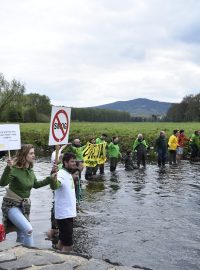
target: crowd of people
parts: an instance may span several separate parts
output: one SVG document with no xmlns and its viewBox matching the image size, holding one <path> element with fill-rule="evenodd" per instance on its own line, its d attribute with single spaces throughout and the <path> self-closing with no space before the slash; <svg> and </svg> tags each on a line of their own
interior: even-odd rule
<svg viewBox="0 0 200 270">
<path fill-rule="evenodd" d="M 118 162 L 122 161 L 126 170 L 133 170 L 138 168 L 142 165 L 145 169 L 147 160 L 147 154 L 149 150 L 153 150 L 157 155 L 157 163 L 159 167 L 165 167 L 167 160 L 170 165 L 174 165 L 178 164 L 183 157 L 185 147 L 190 148 L 190 160 L 193 161 L 197 159 L 200 155 L 200 130 L 195 131 L 190 138 L 187 137 L 183 129 L 180 130 L 174 129 L 168 140 L 165 131 L 161 131 L 157 137 L 154 142 L 150 142 L 151 148 L 146 141 L 143 134 L 139 133 L 132 146 L 127 150 L 125 154 L 121 153 L 119 144 L 119 140 L 118 136 L 113 136 L 110 142 L 106 139 L 108 138 L 107 134 L 103 134 L 98 138 L 91 138 L 88 143 L 95 144 L 106 143 L 107 158 L 108 158 L 110 170 L 112 172 L 116 170 Z M 76 156 L 76 160 L 83 163 L 83 152 L 86 145 L 81 145 L 81 140 L 77 138 L 70 144 L 65 146 L 63 152 L 73 152 Z M 98 170 L 100 174 L 104 174 L 104 163 L 92 167 L 86 166 L 85 175 L 85 179 L 88 180 L 92 179 L 96 175 Z"/>
<path fill-rule="evenodd" d="M 58 152 L 58 161 L 55 160 L 57 152 L 53 151 L 51 159 L 52 163 L 52 170 L 44 180 L 38 181 L 33 170 L 33 165 L 35 158 L 35 154 L 33 145 L 27 144 L 22 146 L 14 159 L 8 159 L 6 167 L 0 179 L 0 186 L 7 186 L 5 195 L 2 203 L 3 221 L 6 232 L 17 231 L 17 241 L 28 247 L 34 246 L 33 237 L 33 229 L 29 219 L 31 206 L 30 195 L 32 188 L 40 188 L 49 184 L 54 193 L 54 204 L 52 210 L 52 226 L 48 233 L 48 238 L 52 240 L 55 235 L 59 236 L 55 244 L 55 248 L 64 252 L 71 252 L 73 245 L 73 220 L 77 213 L 81 196 L 81 173 L 84 167 L 83 152 L 85 146 L 82 146 L 80 141 L 77 137 L 73 142 L 62 146 Z M 168 160 L 170 165 L 177 164 L 182 158 L 184 152 L 184 148 L 187 144 L 191 149 L 191 159 L 193 160 L 199 156 L 200 152 L 200 131 L 195 131 L 190 138 L 185 137 L 184 130 L 174 130 L 168 140 L 164 131 L 160 131 L 159 137 L 155 140 L 153 147 L 157 154 L 158 167 L 164 167 L 166 163 L 168 154 Z M 140 132 L 134 142 L 131 149 L 127 150 L 126 155 L 122 156 L 119 145 L 119 140 L 118 136 L 112 137 L 112 140 L 108 143 L 106 134 L 102 134 L 99 138 L 92 138 L 88 141 L 92 144 L 106 144 L 106 148 L 111 172 L 115 172 L 119 160 L 123 161 L 126 170 L 134 170 L 141 166 L 146 167 L 146 162 L 147 152 L 150 148 Z M 96 175 L 99 169 L 100 174 L 104 174 L 104 163 L 92 167 L 88 165 L 85 170 L 85 180 L 91 180 Z"/>
</svg>

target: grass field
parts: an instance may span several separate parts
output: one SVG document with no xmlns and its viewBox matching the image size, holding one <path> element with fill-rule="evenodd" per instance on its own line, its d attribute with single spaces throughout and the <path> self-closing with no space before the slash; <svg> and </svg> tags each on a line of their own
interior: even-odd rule
<svg viewBox="0 0 200 270">
<path fill-rule="evenodd" d="M 168 138 L 172 133 L 173 129 L 184 129 L 187 136 L 191 136 L 194 130 L 200 130 L 200 123 L 195 122 L 187 123 L 155 122 L 127 123 L 98 123 L 88 122 L 72 122 L 70 128 L 69 137 L 69 141 L 71 141 L 75 138 L 80 138 L 83 144 L 85 144 L 91 136 L 97 137 L 104 133 L 108 134 L 109 140 L 113 136 L 118 135 L 120 140 L 120 144 L 123 150 L 124 149 L 130 148 L 138 133 L 143 133 L 146 140 L 149 145 L 153 145 L 155 139 L 159 134 L 160 130 L 164 130 Z M 38 146 L 45 146 L 48 144 L 49 128 L 49 123 L 26 123 L 20 124 L 20 128 L 22 136 L 22 143 L 32 143 Z"/>
</svg>

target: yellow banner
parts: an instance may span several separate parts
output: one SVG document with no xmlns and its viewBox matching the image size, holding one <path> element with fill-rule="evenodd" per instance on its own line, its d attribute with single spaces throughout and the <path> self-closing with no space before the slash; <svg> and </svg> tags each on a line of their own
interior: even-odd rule
<svg viewBox="0 0 200 270">
<path fill-rule="evenodd" d="M 84 147 L 83 153 L 84 165 L 90 167 L 94 167 L 99 164 L 104 164 L 106 161 L 106 142 L 104 143 L 96 144 L 92 144 L 88 142 L 85 148 Z"/>
</svg>

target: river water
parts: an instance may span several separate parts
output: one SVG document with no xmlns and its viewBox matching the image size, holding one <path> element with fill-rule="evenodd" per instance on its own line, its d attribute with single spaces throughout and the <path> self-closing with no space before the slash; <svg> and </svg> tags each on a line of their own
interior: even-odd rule
<svg viewBox="0 0 200 270">
<path fill-rule="evenodd" d="M 106 259 L 119 265 L 136 266 L 157 270 L 180 270 L 200 269 L 200 163 L 191 164 L 187 161 L 182 161 L 180 166 L 174 167 L 166 166 L 166 170 L 159 170 L 156 165 L 147 165 L 147 169 L 141 169 L 130 172 L 125 171 L 122 164 L 119 164 L 116 173 L 110 173 L 106 165 L 105 175 L 90 182 L 83 180 L 83 188 L 84 198 L 80 205 L 85 213 L 79 213 L 75 223 L 74 237 L 75 239 L 75 250 L 79 252 L 86 253 L 96 258 Z M 35 245 L 42 248 L 50 248 L 52 242 L 45 240 L 45 233 L 50 227 L 50 211 L 51 207 L 52 193 L 48 186 L 40 189 L 33 190 L 31 195 L 32 203 L 31 219 L 34 230 Z M 41 159 L 36 162 L 34 169 L 39 180 L 48 175 L 51 169 L 51 165 L 49 159 Z M 0 188 L 0 203 L 5 192 L 5 188 Z M 0 175 L 5 167 L 5 162 L 0 162 Z M 7 235 L 9 239 L 15 239 L 15 233 Z"/>
</svg>

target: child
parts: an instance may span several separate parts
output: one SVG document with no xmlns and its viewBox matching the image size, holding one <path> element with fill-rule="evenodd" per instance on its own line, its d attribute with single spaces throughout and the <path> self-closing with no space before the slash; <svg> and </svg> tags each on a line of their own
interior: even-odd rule
<svg viewBox="0 0 200 270">
<path fill-rule="evenodd" d="M 125 170 L 130 171 L 135 169 L 138 168 L 134 166 L 133 162 L 132 151 L 128 150 L 126 153 L 126 156 L 124 157 L 125 169 Z"/>
<path fill-rule="evenodd" d="M 80 171 L 78 167 L 74 169 L 73 169 L 71 173 L 72 173 L 73 181 L 74 179 L 75 190 L 77 203 L 78 205 L 80 204 L 81 194 L 81 189 L 80 174 L 79 176 L 80 172 Z"/>
</svg>

